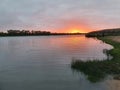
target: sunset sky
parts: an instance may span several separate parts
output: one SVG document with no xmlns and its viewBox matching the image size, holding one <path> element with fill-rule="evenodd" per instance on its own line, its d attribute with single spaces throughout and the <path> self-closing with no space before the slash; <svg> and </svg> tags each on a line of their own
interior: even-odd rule
<svg viewBox="0 0 120 90">
<path fill-rule="evenodd" d="M 119 28 L 120 26 L 120 0 L 0 0 L 0 30 L 3 31 L 4 31 L 8 29 L 19 29 L 38 30 L 44 30 L 54 32 L 88 32 L 94 30 L 98 30 L 108 28 Z"/>
</svg>

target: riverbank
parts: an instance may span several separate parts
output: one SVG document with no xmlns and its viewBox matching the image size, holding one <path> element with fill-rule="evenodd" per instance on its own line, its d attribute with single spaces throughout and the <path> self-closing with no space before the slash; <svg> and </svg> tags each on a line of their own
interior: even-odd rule
<svg viewBox="0 0 120 90">
<path fill-rule="evenodd" d="M 71 63 L 71 68 L 75 70 L 79 71 L 85 74 L 86 75 L 88 80 L 92 82 L 95 82 L 103 80 L 107 75 L 111 75 L 115 78 L 113 79 L 120 79 L 120 42 L 116 41 L 119 40 L 120 38 L 120 36 L 116 36 L 112 36 L 112 38 L 108 36 L 109 37 L 99 37 L 98 39 L 102 40 L 102 41 L 112 45 L 115 48 L 113 49 L 108 51 L 107 53 L 113 56 L 113 59 L 111 60 L 97 61 L 99 60 L 89 61 L 85 62 L 81 60 L 73 60 L 72 65 Z M 113 38 L 117 38 L 117 39 L 115 39 Z M 119 39 L 118 38 L 119 37 Z"/>
</svg>

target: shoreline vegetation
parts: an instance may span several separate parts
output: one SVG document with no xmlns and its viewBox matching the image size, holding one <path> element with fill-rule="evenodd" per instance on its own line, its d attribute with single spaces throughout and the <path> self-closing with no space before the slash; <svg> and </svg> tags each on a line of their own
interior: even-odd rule
<svg viewBox="0 0 120 90">
<path fill-rule="evenodd" d="M 94 34 L 93 31 L 91 35 L 91 33 L 86 34 L 90 36 L 88 37 L 97 37 L 97 39 L 102 40 L 102 41 L 111 45 L 115 48 L 112 49 L 107 51 L 107 54 L 113 56 L 113 57 L 110 61 L 109 59 L 101 61 L 97 60 L 89 61 L 91 60 L 85 61 L 87 62 L 80 60 L 73 60 L 71 64 L 71 68 L 74 70 L 80 71 L 80 72 L 84 73 L 89 81 L 94 82 L 92 83 L 98 82 L 104 79 L 106 78 L 104 77 L 111 76 L 114 78 L 112 79 L 119 80 L 120 80 L 120 42 L 118 40 L 114 40 L 114 38 L 120 39 L 120 36 L 117 36 L 120 34 L 115 35 L 115 33 L 111 34 L 107 34 L 106 36 L 101 36 L 103 33 L 104 31 L 96 31 Z M 98 32 L 99 32 L 99 34 L 99 35 L 95 35 L 97 34 L 96 33 L 98 34 Z M 116 32 L 118 31 L 113 31 Z M 101 34 L 100 32 L 101 32 L 102 32 Z"/>
<path fill-rule="evenodd" d="M 116 28 L 112 29 L 106 29 L 98 31 L 94 31 L 90 32 L 85 35 L 87 37 L 98 37 L 111 36 L 119 36 L 120 34 L 120 28 Z"/>
<path fill-rule="evenodd" d="M 85 35 L 85 33 L 54 33 L 47 31 L 35 31 L 31 30 L 33 31 L 25 30 L 7 30 L 7 32 L 0 32 L 0 37 L 11 36 L 43 36 L 56 35 Z"/>
</svg>

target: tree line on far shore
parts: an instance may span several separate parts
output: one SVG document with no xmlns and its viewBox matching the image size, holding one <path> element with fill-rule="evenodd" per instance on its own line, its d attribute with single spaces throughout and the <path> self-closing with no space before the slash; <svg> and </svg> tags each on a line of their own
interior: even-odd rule
<svg viewBox="0 0 120 90">
<path fill-rule="evenodd" d="M 47 35 L 51 34 L 51 32 L 45 31 L 36 31 L 22 30 L 7 30 L 6 34 L 5 32 L 0 32 L 0 36 L 24 36 L 27 35 L 25 36 L 30 35 Z"/>
<path fill-rule="evenodd" d="M 31 30 L 33 31 L 25 30 L 7 30 L 7 32 L 0 32 L 0 36 L 35 36 L 39 35 L 37 36 L 42 35 L 76 35 L 77 34 L 77 35 L 82 33 L 53 33 L 52 33 L 48 31 L 37 31 Z"/>
</svg>

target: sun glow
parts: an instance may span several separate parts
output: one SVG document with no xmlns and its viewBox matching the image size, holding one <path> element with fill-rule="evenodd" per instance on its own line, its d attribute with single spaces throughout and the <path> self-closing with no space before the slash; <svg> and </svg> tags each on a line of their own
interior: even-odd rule
<svg viewBox="0 0 120 90">
<path fill-rule="evenodd" d="M 84 33 L 82 30 L 78 29 L 72 29 L 71 28 L 70 33 Z"/>
<path fill-rule="evenodd" d="M 69 32 L 72 33 L 80 33 L 80 30 L 76 29 L 73 29 Z"/>
</svg>

